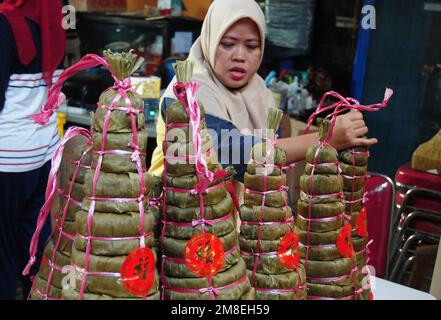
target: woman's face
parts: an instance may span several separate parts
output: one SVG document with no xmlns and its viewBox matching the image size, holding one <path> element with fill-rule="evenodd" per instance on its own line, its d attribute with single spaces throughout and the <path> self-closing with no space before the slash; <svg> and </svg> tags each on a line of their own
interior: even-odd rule
<svg viewBox="0 0 441 320">
<path fill-rule="evenodd" d="M 261 44 L 260 33 L 257 26 L 252 20 L 247 18 L 239 20 L 229 28 L 222 38 L 216 50 L 214 70 L 216 76 L 223 85 L 229 88 L 239 88 L 247 84 L 251 78 L 257 71 L 260 65 L 261 53 Z"/>
</svg>

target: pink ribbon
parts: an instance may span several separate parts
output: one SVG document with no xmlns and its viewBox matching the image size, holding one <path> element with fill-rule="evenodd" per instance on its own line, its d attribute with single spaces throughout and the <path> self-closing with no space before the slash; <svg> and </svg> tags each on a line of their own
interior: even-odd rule
<svg viewBox="0 0 441 320">
<path fill-rule="evenodd" d="M 58 188 L 58 193 L 64 198 L 70 202 L 78 206 L 79 207 L 81 207 L 82 203 L 72 198 L 70 194 L 66 194 L 61 188 Z"/>
<path fill-rule="evenodd" d="M 285 185 L 283 185 L 278 188 L 279 189 L 264 191 L 259 191 L 251 189 L 245 188 L 246 193 L 260 195 L 265 195 L 282 192 L 284 191 L 288 191 L 289 189 L 289 187 Z"/>
<path fill-rule="evenodd" d="M 176 96 L 184 106 L 186 108 L 189 118 L 189 122 L 190 128 L 192 132 L 192 137 L 195 148 L 196 165 L 195 167 L 198 174 L 206 179 L 210 182 L 212 182 L 214 178 L 214 174 L 208 169 L 208 166 L 202 154 L 202 147 L 200 131 L 200 108 L 198 103 L 196 99 L 196 93 L 199 88 L 199 84 L 192 82 L 185 83 L 177 82 L 174 86 L 174 92 Z"/>
<path fill-rule="evenodd" d="M 246 225 L 257 225 L 261 226 L 268 225 L 286 225 L 291 223 L 294 222 L 294 217 L 292 216 L 290 217 L 285 217 L 284 221 L 267 221 L 269 222 L 261 221 L 241 221 L 241 224 Z"/>
<path fill-rule="evenodd" d="M 233 213 L 231 213 L 227 215 L 220 218 L 210 220 L 208 219 L 198 219 L 194 220 L 191 222 L 179 222 L 167 221 L 163 221 L 164 224 L 180 227 L 194 227 L 202 224 L 206 224 L 212 226 L 219 222 L 223 222 L 228 220 L 232 218 L 233 217 Z"/>
<path fill-rule="evenodd" d="M 387 88 L 385 92 L 384 98 L 381 103 L 369 105 L 365 106 L 360 104 L 356 99 L 350 98 L 345 98 L 336 92 L 332 91 L 328 92 L 324 94 L 316 110 L 310 117 L 308 120 L 307 125 L 305 130 L 305 134 L 309 133 L 310 128 L 313 122 L 318 115 L 327 111 L 335 109 L 339 110 L 337 113 L 333 114 L 333 118 L 339 113 L 343 112 L 349 109 L 361 111 L 367 111 L 371 112 L 379 110 L 386 107 L 390 99 L 394 93 L 392 89 Z M 335 98 L 339 101 L 329 106 L 323 107 L 325 102 L 328 97 Z"/>
<path fill-rule="evenodd" d="M 192 289 L 186 288 L 181 288 L 169 286 L 164 286 L 164 289 L 174 292 L 181 293 L 197 293 L 201 294 L 208 293 L 212 294 L 216 296 L 219 295 L 222 290 L 234 287 L 240 284 L 245 282 L 248 278 L 245 274 L 241 279 L 237 280 L 232 283 L 225 286 L 216 288 L 212 286 L 212 283 L 209 288 Z M 211 277 L 209 277 L 210 281 Z"/>
<path fill-rule="evenodd" d="M 93 140 L 89 131 L 83 128 L 71 127 L 67 131 L 62 141 L 55 151 L 52 157 L 52 166 L 49 175 L 45 198 L 45 202 L 42 207 L 38 216 L 35 231 L 31 240 L 29 249 L 30 259 L 23 272 L 23 276 L 29 274 L 30 269 L 36 260 L 36 254 L 38 247 L 39 237 L 50 211 L 54 195 L 57 190 L 57 175 L 61 162 L 64 149 L 68 141 L 77 136 L 82 136 L 86 138 L 89 143 Z"/>
<path fill-rule="evenodd" d="M 309 276 L 308 275 L 307 280 L 317 281 L 315 282 L 324 283 L 330 283 L 340 281 L 342 281 L 350 277 L 351 277 L 355 270 L 354 268 L 350 273 L 341 276 L 333 277 L 313 277 Z"/>
<path fill-rule="evenodd" d="M 309 166 L 316 168 L 317 167 L 324 167 L 337 166 L 337 168 L 340 164 L 340 162 L 338 161 L 331 163 L 325 163 L 313 164 L 306 162 L 306 165 Z"/>
<path fill-rule="evenodd" d="M 108 241 L 121 241 L 134 240 L 138 240 L 142 237 L 146 238 L 150 236 L 153 236 L 153 232 L 151 230 L 150 232 L 144 233 L 143 234 L 139 236 L 125 237 L 108 237 L 88 236 L 84 236 L 80 234 L 77 234 L 77 236 L 87 240 Z"/>
<path fill-rule="evenodd" d="M 343 192 L 336 193 L 330 194 L 316 195 L 308 194 L 302 191 L 301 190 L 301 195 L 302 195 L 310 199 L 326 199 L 338 197 L 342 197 L 343 196 Z"/>
<path fill-rule="evenodd" d="M 277 252 L 249 252 L 243 249 L 241 249 L 241 254 L 245 256 L 249 256 L 258 257 L 262 256 L 271 257 L 276 257 L 278 256 Z"/>
<path fill-rule="evenodd" d="M 342 219 L 345 215 L 346 214 L 342 213 L 336 216 L 325 218 L 306 218 L 299 214 L 297 217 L 298 218 L 304 221 L 319 222 L 334 222 Z"/>
<path fill-rule="evenodd" d="M 305 287 L 304 285 L 300 285 L 296 288 L 290 289 L 279 289 L 263 288 L 259 288 L 255 287 L 255 290 L 258 292 L 264 292 L 276 295 L 276 294 L 280 294 L 295 293 L 300 291 L 301 290 L 305 289 Z"/>
<path fill-rule="evenodd" d="M 42 106 L 39 114 L 33 115 L 29 117 L 35 121 L 35 122 L 41 125 L 47 124 L 54 111 L 55 113 L 64 101 L 64 96 L 61 92 L 64 82 L 77 72 L 81 70 L 85 70 L 99 66 L 100 64 L 104 66 L 108 69 L 110 69 L 110 67 L 105 59 L 99 56 L 92 54 L 86 54 L 80 61 L 74 65 L 63 71 L 60 75 L 57 82 L 49 89 L 47 102 Z"/>
</svg>

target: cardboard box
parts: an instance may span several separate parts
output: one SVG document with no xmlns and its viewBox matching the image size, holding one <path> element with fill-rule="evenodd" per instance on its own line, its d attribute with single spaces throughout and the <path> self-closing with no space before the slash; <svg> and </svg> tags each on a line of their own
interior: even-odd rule
<svg viewBox="0 0 441 320">
<path fill-rule="evenodd" d="M 76 11 L 80 12 L 91 11 L 134 11 L 143 10 L 146 5 L 152 1 L 146 0 L 70 0 L 69 3 L 75 7 Z"/>
<path fill-rule="evenodd" d="M 213 1 L 214 0 L 183 0 L 184 7 L 184 11 L 182 12 L 182 16 L 190 17 L 195 18 L 199 20 L 203 20 L 205 17 L 209 7 Z"/>
</svg>

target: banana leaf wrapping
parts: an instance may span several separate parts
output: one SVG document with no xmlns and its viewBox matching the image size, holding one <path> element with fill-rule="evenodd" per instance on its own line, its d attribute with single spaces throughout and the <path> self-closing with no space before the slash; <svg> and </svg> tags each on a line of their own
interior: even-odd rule
<svg viewBox="0 0 441 320">
<path fill-rule="evenodd" d="M 340 165 L 343 174 L 344 182 L 344 193 L 346 204 L 346 214 L 351 216 L 351 224 L 353 228 L 352 238 L 353 240 L 355 255 L 355 262 L 357 269 L 357 273 L 361 275 L 356 278 L 356 288 L 362 288 L 363 275 L 362 271 L 367 262 L 367 252 L 366 248 L 367 242 L 367 234 L 365 239 L 358 235 L 356 231 L 356 226 L 357 220 L 363 207 L 363 199 L 365 180 L 366 180 L 364 176 L 368 173 L 368 147 L 359 147 L 341 151 L 339 155 Z M 360 300 L 368 300 L 370 293 L 370 287 L 366 285 L 361 293 L 356 296 Z"/>
<path fill-rule="evenodd" d="M 137 173 L 117 174 L 100 172 L 98 181 L 96 187 L 96 197 L 107 198 L 137 198 L 140 193 L 140 178 Z M 92 196 L 92 192 L 93 178 L 96 170 L 89 170 L 86 174 L 85 178 L 84 191 L 85 195 L 89 197 Z M 143 173 L 144 181 L 144 185 L 147 190 L 146 196 L 147 195 L 152 186 L 152 177 L 147 173 Z"/>
<path fill-rule="evenodd" d="M 287 198 L 287 194 L 285 193 L 271 193 L 265 196 L 264 206 L 268 207 L 279 208 L 284 206 L 286 202 Z M 257 206 L 262 205 L 263 197 L 263 195 L 259 194 L 257 194 L 245 193 L 244 198 L 244 203 L 248 206 Z"/>
<path fill-rule="evenodd" d="M 208 188 L 202 195 L 196 192 L 191 193 L 197 183 L 205 178 L 196 171 L 196 162 L 200 159 L 188 158 L 195 155 L 194 137 L 190 127 L 173 127 L 173 124 L 190 125 L 189 111 L 179 100 L 167 107 L 166 114 L 166 137 L 163 143 L 164 161 L 164 180 L 165 185 L 162 204 L 160 209 L 164 225 L 160 238 L 162 254 L 161 272 L 164 280 L 164 300 L 206 300 L 210 299 L 223 300 L 253 300 L 255 294 L 246 275 L 246 268 L 245 263 L 241 257 L 238 242 L 237 224 L 233 200 L 225 184 L 227 178 L 220 176 L 206 184 Z M 218 237 L 223 244 L 225 261 L 221 269 L 212 279 L 212 286 L 220 291 L 216 295 L 203 289 L 211 288 L 207 277 L 201 277 L 191 272 L 184 259 L 184 250 L 189 240 L 203 233 L 209 233 Z M 200 117 L 200 124 L 198 134 L 201 140 L 201 152 L 207 164 L 208 170 L 214 173 L 224 167 L 217 161 L 217 156 L 213 150 L 213 142 L 211 136 L 206 129 L 204 107 L 199 103 Z M 231 168 L 226 168 L 227 176 L 231 176 L 235 171 Z M 216 219 L 214 223 L 202 223 L 202 218 L 209 222 Z M 203 209 L 201 213 L 201 198 L 203 202 Z M 178 71 L 178 80 L 181 73 Z"/>
<path fill-rule="evenodd" d="M 311 218 L 327 218 L 336 216 L 344 213 L 345 208 L 345 204 L 341 201 L 334 201 L 336 202 L 318 203 L 312 204 L 311 209 L 312 207 L 311 214 Z M 309 214 L 309 207 L 308 202 L 303 200 L 299 200 L 297 206 L 297 213 L 302 216 L 307 218 Z"/>
<path fill-rule="evenodd" d="M 287 220 L 293 216 L 292 211 L 290 207 L 285 208 L 285 207 L 274 208 L 272 207 L 263 207 L 263 222 L 281 222 Z M 261 214 L 261 206 L 252 206 L 250 207 L 245 204 L 241 206 L 240 212 L 242 221 L 259 221 Z"/>
<path fill-rule="evenodd" d="M 150 199 L 154 202 L 149 204 L 149 209 L 152 213 L 154 218 L 153 227 L 153 232 L 155 240 L 155 247 L 159 247 L 159 239 L 161 231 L 161 217 L 162 213 L 160 210 L 160 198 L 162 194 L 163 190 L 163 185 L 162 178 L 157 176 L 152 176 L 152 188 L 149 195 Z"/>
<path fill-rule="evenodd" d="M 109 173 L 126 173 L 131 172 L 136 173 L 137 169 L 135 164 L 130 157 L 124 154 L 104 154 L 101 167 L 101 171 Z M 104 151 L 111 151 L 115 150 L 122 151 L 133 151 L 128 145 L 133 141 L 133 137 L 132 133 L 120 133 L 118 134 L 112 133 L 107 135 L 106 143 Z M 147 132 L 140 131 L 137 137 L 138 138 L 139 148 L 140 152 L 145 154 L 147 149 L 147 143 L 148 139 Z M 102 133 L 96 132 L 93 136 L 93 144 L 94 150 L 101 150 L 102 146 Z M 98 160 L 98 154 L 94 152 L 93 159 L 94 169 Z M 145 155 L 140 155 L 141 162 L 144 167 L 146 159 Z"/>
<path fill-rule="evenodd" d="M 62 253 L 68 256 L 70 256 L 71 251 L 72 247 L 72 241 L 69 237 L 74 237 L 77 231 L 76 225 L 77 226 L 75 221 L 65 221 L 62 228 L 63 234 L 61 234 L 60 230 L 56 227 L 53 232 L 53 238 L 56 242 L 59 238 L 59 241 L 57 251 Z"/>
<path fill-rule="evenodd" d="M 367 166 L 368 164 L 368 160 L 369 156 L 367 152 L 368 152 L 368 147 L 356 147 L 350 149 L 344 150 L 339 153 L 339 159 L 340 163 L 344 163 L 348 165 L 353 165 L 354 161 L 356 166 Z"/>
<path fill-rule="evenodd" d="M 110 295 L 102 294 L 85 293 L 84 296 L 84 300 L 160 300 L 160 292 L 159 290 L 148 296 L 145 299 L 140 297 L 135 296 L 127 298 L 118 298 Z M 63 290 L 63 298 L 66 300 L 79 300 L 80 298 L 79 292 L 73 289 L 65 289 L 67 290 Z"/>
<path fill-rule="evenodd" d="M 266 141 L 262 143 L 258 143 L 254 145 L 251 151 L 251 158 L 256 160 L 259 164 L 266 160 L 265 157 L 270 149 L 269 150 L 269 145 Z M 278 148 L 274 148 L 271 152 L 270 157 L 268 163 L 271 162 L 275 165 L 279 166 L 283 166 L 286 165 L 287 160 L 287 156 L 286 152 L 282 149 Z M 270 171 L 270 167 L 266 170 Z"/>
<path fill-rule="evenodd" d="M 167 162 L 168 172 L 168 176 L 171 177 L 175 177 L 194 176 L 196 173 L 196 171 L 193 164 L 189 162 L 181 163 L 171 163 L 167 160 L 164 160 Z M 211 171 L 216 171 L 220 169 L 222 169 L 222 165 L 213 163 L 213 161 L 209 161 L 208 164 L 208 169 Z"/>
<path fill-rule="evenodd" d="M 306 280 L 306 273 L 302 264 L 299 267 L 299 272 L 290 272 L 278 274 L 265 274 L 257 272 L 255 276 L 255 287 L 259 288 L 268 289 L 277 288 L 281 290 L 292 290 L 292 292 L 275 291 L 268 291 L 264 290 L 258 291 L 258 295 L 261 300 L 306 300 L 307 294 L 307 289 L 302 287 Z M 252 277 L 252 272 L 248 270 L 249 277 Z M 293 290 L 293 288 L 300 288 L 297 290 Z"/>
<path fill-rule="evenodd" d="M 221 288 L 219 294 L 215 296 L 217 300 L 239 300 L 246 295 L 252 289 L 246 275 L 246 265 L 240 258 L 237 263 L 226 271 L 218 273 L 216 276 L 212 277 L 213 287 L 217 288 Z M 196 292 L 200 289 L 209 288 L 210 286 L 207 278 L 203 278 L 199 277 L 195 278 L 185 278 L 165 277 L 165 295 L 166 299 L 175 300 L 209 300 L 210 296 L 209 292 L 205 293 Z M 195 293 L 185 292 L 187 293 L 181 293 L 169 288 L 176 288 L 191 289 L 195 290 Z M 229 287 L 227 286 L 236 283 L 236 285 Z"/>
<path fill-rule="evenodd" d="M 264 225 L 260 227 L 259 225 L 250 225 L 242 223 L 241 228 L 241 234 L 244 238 L 249 239 L 257 239 L 260 228 L 261 232 L 261 240 L 277 240 L 281 238 L 293 228 L 294 224 L 292 223 L 288 223 L 280 225 Z"/>
<path fill-rule="evenodd" d="M 306 165 L 304 173 L 300 179 L 301 194 L 297 206 L 296 230 L 299 236 L 299 251 L 306 268 L 308 293 L 309 299 L 318 299 L 322 297 L 333 299 L 346 298 L 352 299 L 354 294 L 354 282 L 352 276 L 352 271 L 355 264 L 355 259 L 343 257 L 337 245 L 337 240 L 342 229 L 345 224 L 344 215 L 346 208 L 345 203 L 342 198 L 346 195 L 343 192 L 348 183 L 342 176 L 348 173 L 353 169 L 344 164 L 339 168 L 339 153 L 330 145 L 323 142 L 330 126 L 330 121 L 322 119 L 319 123 L 320 142 L 313 144 L 306 153 Z M 357 172 L 361 175 L 365 173 L 366 168 L 360 167 Z M 355 180 L 350 182 L 358 185 L 359 181 Z M 338 173 L 342 170 L 342 175 Z"/>
<path fill-rule="evenodd" d="M 165 141 L 169 143 L 173 143 L 177 142 L 182 143 L 189 143 L 192 141 L 191 132 L 188 127 L 172 127 L 168 129 L 167 134 L 165 137 Z M 208 134 L 206 123 L 201 123 L 200 127 L 201 129 L 201 136 L 204 137 Z"/>
<path fill-rule="evenodd" d="M 75 219 L 76 212 L 81 209 L 74 201 L 81 203 L 84 196 L 83 187 L 85 171 L 92 161 L 92 156 L 89 151 L 89 143 L 84 143 L 83 139 L 72 139 L 65 147 L 58 177 L 58 183 L 59 191 L 55 199 L 53 207 L 56 213 L 56 220 L 52 222 L 55 227 L 52 234 L 47 243 L 44 252 L 44 257 L 33 283 L 30 293 L 29 299 L 34 300 L 61 299 L 62 295 L 62 279 L 67 275 L 62 273 L 62 268 L 70 265 L 70 259 L 73 242 L 71 238 L 75 236 L 77 231 Z M 68 202 L 69 194 L 73 201 Z"/>
<path fill-rule="evenodd" d="M 264 177 L 262 176 L 254 175 L 248 174 L 250 173 L 245 172 L 244 177 L 244 184 L 250 189 L 258 191 L 265 191 L 264 188 Z M 266 191 L 271 190 L 278 190 L 284 185 L 286 185 L 286 178 L 283 176 L 267 176 L 266 179 L 267 186 Z"/>
<path fill-rule="evenodd" d="M 102 172 L 122 174 L 129 172 L 135 173 L 137 171 L 136 166 L 132 161 L 127 155 L 113 154 L 104 154 L 101 168 Z M 93 158 L 94 170 L 98 159 L 98 155 L 94 154 Z M 142 165 L 145 167 L 146 156 L 140 156 Z"/>
<path fill-rule="evenodd" d="M 104 201 L 95 202 L 95 211 L 98 212 L 118 213 L 133 212 L 139 212 L 139 206 L 138 202 L 120 202 Z M 90 210 L 89 209 L 92 201 L 85 197 L 82 202 L 81 208 L 86 211 Z M 144 208 L 148 206 L 148 201 L 144 199 L 143 204 Z"/>
<path fill-rule="evenodd" d="M 268 143 L 264 142 L 255 145 L 251 151 L 251 160 L 247 167 L 247 171 L 244 176 L 244 184 L 246 189 L 244 197 L 244 203 L 241 207 L 240 212 L 241 221 L 239 242 L 247 269 L 247 274 L 252 286 L 256 289 L 256 300 L 302 300 L 306 298 L 305 277 L 305 269 L 301 265 L 295 269 L 290 269 L 284 265 L 277 254 L 278 248 L 282 238 L 293 230 L 294 226 L 292 211 L 288 204 L 286 189 L 286 176 L 281 168 L 287 164 L 287 156 L 285 151 Z M 268 117 L 268 127 L 275 131 L 278 124 L 277 118 L 281 116 L 278 110 L 271 108 Z"/>
<path fill-rule="evenodd" d="M 189 240 L 195 236 L 203 232 L 201 225 L 195 227 L 189 226 L 178 226 L 166 224 L 165 231 L 165 236 L 183 240 Z M 205 225 L 205 232 L 213 234 L 217 236 L 223 236 L 230 233 L 234 231 L 236 227 L 236 220 L 232 214 L 231 217 L 224 221 L 220 221 L 214 224 L 213 226 L 209 225 Z"/>
<path fill-rule="evenodd" d="M 107 132 L 112 133 L 132 133 L 131 117 L 126 111 L 114 110 L 111 111 L 109 124 Z M 92 114 L 92 125 L 97 131 L 102 133 L 104 128 L 104 122 L 106 115 L 109 111 L 104 108 L 97 108 L 96 112 Z M 110 106 L 118 93 L 118 90 L 110 89 L 110 90 L 102 94 L 99 99 L 99 104 Z M 140 111 L 143 107 L 142 98 L 139 94 L 132 92 L 128 92 L 127 94 L 133 108 Z M 136 130 L 140 131 L 144 130 L 145 125 L 145 117 L 143 113 L 139 113 L 135 115 Z M 126 103 L 122 98 L 114 105 L 119 108 L 125 108 L 127 107 Z"/>
<path fill-rule="evenodd" d="M 173 191 L 167 190 L 166 192 L 167 204 L 171 204 L 183 209 L 188 208 L 194 208 L 199 206 L 199 196 L 185 193 L 178 193 Z M 225 187 L 220 187 L 210 191 L 203 196 L 204 205 L 212 206 L 218 203 L 227 196 L 227 191 Z"/>
<path fill-rule="evenodd" d="M 63 192 L 63 195 L 59 194 L 59 201 L 60 205 L 59 216 L 63 215 L 63 210 L 66 209 L 65 221 L 74 221 L 76 212 L 81 209 L 81 202 L 84 197 L 84 192 L 83 188 L 84 188 L 83 184 L 75 182 L 72 185 L 71 197 L 75 202 L 67 200 L 66 192 Z M 68 189 L 67 192 L 68 194 Z"/>
<path fill-rule="evenodd" d="M 314 195 L 323 195 L 334 194 L 342 191 L 343 183 L 343 179 L 340 175 L 321 174 L 313 175 L 312 186 L 310 180 L 310 175 L 302 175 L 300 178 L 300 189 L 307 194 Z"/>
<path fill-rule="evenodd" d="M 327 222 L 319 222 L 313 221 L 309 222 L 300 215 L 299 214 L 297 221 L 297 226 L 303 230 L 307 230 L 308 228 L 308 223 L 310 223 L 309 227 L 311 232 L 326 232 L 338 229 L 342 227 L 343 227 L 344 223 L 343 219 L 336 220 Z"/>
<path fill-rule="evenodd" d="M 253 239 L 248 239 L 241 237 L 240 236 L 239 241 L 239 242 L 241 250 L 245 251 L 252 254 L 258 252 L 258 241 Z M 280 239 L 279 239 L 275 241 L 271 240 L 262 240 L 259 242 L 260 252 L 267 253 L 271 253 L 276 252 L 278 248 L 280 243 Z"/>
<path fill-rule="evenodd" d="M 90 235 L 98 237 L 114 237 L 118 238 L 127 237 L 131 237 L 139 235 L 140 216 L 139 212 L 129 212 L 121 214 L 95 212 L 93 218 L 93 224 L 91 227 L 91 233 Z M 88 211 L 81 210 L 76 212 L 76 223 L 78 224 L 77 231 L 80 235 L 85 236 L 89 235 L 87 223 Z M 154 217 L 152 213 L 146 210 L 144 218 L 144 230 L 147 234 L 153 227 L 154 221 Z"/>
<path fill-rule="evenodd" d="M 250 174 L 251 175 L 256 175 L 257 173 L 261 173 L 260 174 L 264 172 L 265 166 L 261 164 L 253 163 L 248 163 L 247 165 L 247 169 L 246 173 Z M 281 176 L 281 172 L 282 173 L 280 168 L 274 167 L 276 168 L 269 168 L 267 171 L 268 176 Z"/>
<path fill-rule="evenodd" d="M 92 162 L 92 154 L 90 151 L 90 145 L 87 143 L 83 143 L 78 146 L 73 148 L 67 148 L 64 152 L 73 152 L 73 161 L 79 161 L 81 158 L 81 163 L 75 176 L 74 181 L 80 184 L 84 184 L 84 180 L 85 174 L 88 168 Z M 69 181 L 69 183 L 74 176 L 75 172 L 75 166 L 67 166 Z"/>
<path fill-rule="evenodd" d="M 176 101 L 166 108 L 166 118 L 168 123 L 172 124 L 181 123 L 188 124 L 190 120 L 187 110 L 180 101 Z M 203 104 L 198 102 L 200 109 L 200 117 L 201 123 L 205 123 L 205 109 L 203 105 Z M 207 127 L 203 127 L 201 129 L 205 128 Z"/>
<path fill-rule="evenodd" d="M 44 257 L 48 260 L 43 260 L 38 273 L 35 277 L 32 288 L 30 292 L 30 300 L 47 300 L 45 294 L 47 290 L 47 298 L 60 299 L 62 290 L 62 280 L 66 275 L 61 272 L 61 269 L 50 267 L 48 261 L 52 261 L 52 257 L 54 248 L 54 244 L 53 240 L 49 240 L 45 248 Z M 56 251 L 54 261 L 60 268 L 70 265 L 70 255 L 63 254 L 62 252 Z M 52 272 L 52 278 L 50 282 L 48 281 L 50 272 Z"/>
<path fill-rule="evenodd" d="M 198 207 L 180 208 L 176 206 L 171 205 L 167 205 L 166 210 L 167 220 L 175 222 L 191 222 L 200 218 L 200 208 Z M 211 220 L 218 219 L 226 216 L 234 211 L 234 205 L 231 196 L 227 193 L 226 197 L 216 204 L 204 207 L 204 214 L 206 219 Z"/>
</svg>

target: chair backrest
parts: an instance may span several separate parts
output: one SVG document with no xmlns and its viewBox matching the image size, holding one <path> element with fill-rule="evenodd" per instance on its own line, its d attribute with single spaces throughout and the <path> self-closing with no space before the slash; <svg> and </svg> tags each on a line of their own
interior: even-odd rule
<svg viewBox="0 0 441 320">
<path fill-rule="evenodd" d="M 392 214 L 394 209 L 395 189 L 393 181 L 387 176 L 376 173 L 369 173 L 365 186 L 365 190 L 368 199 L 365 204 L 367 215 L 367 222 L 369 241 L 373 239 L 373 243 L 369 246 L 370 256 L 370 260 L 369 264 L 375 267 L 375 272 L 377 277 L 384 277 L 386 274 L 388 255 L 388 251 L 390 231 Z"/>
</svg>

